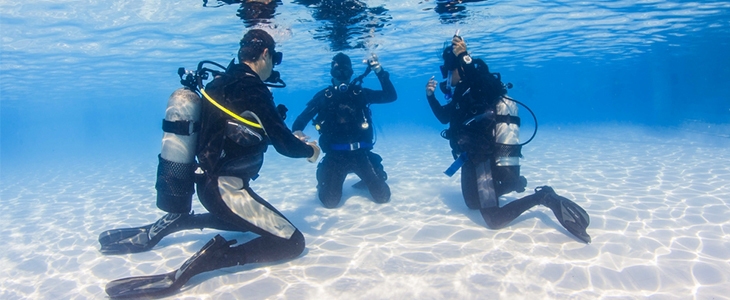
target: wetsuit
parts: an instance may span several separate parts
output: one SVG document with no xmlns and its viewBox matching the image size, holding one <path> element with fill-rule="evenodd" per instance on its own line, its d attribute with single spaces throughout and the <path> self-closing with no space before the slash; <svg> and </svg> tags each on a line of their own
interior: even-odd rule
<svg viewBox="0 0 730 300">
<path fill-rule="evenodd" d="M 216 218 L 238 231 L 251 231 L 261 236 L 242 245 L 230 248 L 227 265 L 235 265 L 254 262 L 267 262 L 296 257 L 303 251 L 305 244 L 303 234 L 270 204 L 254 192 L 249 185 L 249 181 L 257 175 L 263 163 L 264 153 L 271 143 L 280 154 L 290 157 L 311 157 L 314 153 L 312 148 L 293 136 L 284 123 L 274 104 L 272 95 L 257 74 L 243 63 L 229 68 L 224 75 L 207 84 L 206 92 L 225 107 L 237 113 L 250 112 L 244 114 L 244 118 L 262 125 L 263 129 L 242 125 L 208 102 L 204 100 L 201 119 L 202 123 L 197 154 L 201 167 L 205 172 L 204 177 L 197 182 L 198 197 L 206 209 Z"/>
<path fill-rule="evenodd" d="M 434 114 L 441 123 L 449 124 L 449 128 L 445 133 L 445 137 L 449 139 L 454 159 L 460 158 L 465 161 L 461 169 L 461 177 L 462 193 L 467 206 L 471 209 L 499 206 L 497 198 L 501 195 L 496 193 L 491 169 L 493 164 L 492 155 L 494 140 L 494 121 L 489 114 L 490 109 L 493 113 L 496 103 L 504 93 L 503 87 L 483 78 L 483 73 L 489 73 L 477 68 L 488 68 L 482 61 L 476 58 L 472 64 L 461 63 L 462 79 L 456 86 L 453 92 L 452 101 L 442 106 L 433 94 L 427 97 L 430 106 Z"/>
<path fill-rule="evenodd" d="M 331 86 L 317 93 L 307 104 L 306 108 L 296 119 L 292 127 L 292 131 L 300 131 L 304 129 L 309 121 L 314 119 L 320 133 L 319 142 L 325 155 L 318 166 L 317 173 L 319 199 L 326 208 L 334 208 L 340 203 L 343 183 L 348 173 L 355 173 L 360 177 L 367 187 L 376 203 L 385 203 L 389 201 L 391 194 L 390 189 L 386 182 L 387 175 L 382 166 L 382 158 L 377 154 L 372 152 L 373 144 L 373 128 L 369 105 L 373 103 L 388 103 L 396 100 L 397 94 L 387 72 L 383 71 L 376 73 L 382 87 L 382 91 L 373 90 L 355 85 L 351 85 L 346 92 L 340 92 Z"/>
<path fill-rule="evenodd" d="M 592 240 L 586 231 L 589 222 L 589 217 L 585 210 L 571 200 L 557 195 L 551 187 L 545 186 L 536 188 L 534 194 L 512 201 L 501 207 L 499 205 L 499 196 L 512 191 L 523 191 L 526 184 L 524 177 L 519 176 L 519 167 L 512 168 L 496 167 L 493 154 L 504 149 L 495 149 L 494 130 L 496 121 L 509 122 L 494 116 L 497 102 L 505 95 L 506 91 L 499 80 L 490 73 L 487 65 L 481 59 L 465 60 L 463 54 L 456 59 L 461 80 L 456 86 L 452 94 L 452 101 L 442 106 L 433 95 L 427 95 L 428 102 L 437 119 L 444 124 L 450 124 L 444 136 L 449 139 L 454 159 L 464 161 L 461 170 L 461 180 L 462 192 L 466 205 L 471 209 L 478 209 L 489 228 L 496 229 L 503 228 L 527 210 L 537 205 L 543 205 L 551 209 L 560 223 L 570 232 L 587 244 Z"/>
</svg>

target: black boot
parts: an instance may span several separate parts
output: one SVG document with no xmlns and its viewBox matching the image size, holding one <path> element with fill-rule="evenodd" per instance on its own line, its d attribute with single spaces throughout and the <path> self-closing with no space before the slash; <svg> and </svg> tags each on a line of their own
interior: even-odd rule
<svg viewBox="0 0 730 300">
<path fill-rule="evenodd" d="M 543 205 L 551 209 L 562 226 L 572 234 L 581 240 L 587 243 L 591 243 L 591 237 L 587 234 L 586 229 L 590 222 L 589 216 L 585 210 L 574 202 L 564 197 L 557 195 L 551 187 L 547 186 L 544 186 L 535 188 L 535 196 L 539 197 L 539 204 Z"/>
</svg>

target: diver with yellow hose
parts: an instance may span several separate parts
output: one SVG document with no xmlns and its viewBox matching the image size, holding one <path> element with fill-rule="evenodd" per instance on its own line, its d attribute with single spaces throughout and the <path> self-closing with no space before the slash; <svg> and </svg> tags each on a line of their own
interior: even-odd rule
<svg viewBox="0 0 730 300">
<path fill-rule="evenodd" d="M 200 99 L 190 86 L 177 91 L 171 97 L 172 103 L 183 102 L 191 103 L 188 108 L 170 108 L 162 127 L 165 131 L 156 187 L 158 191 L 157 206 L 168 213 L 155 223 L 138 228 L 114 229 L 100 233 L 101 251 L 106 254 L 122 254 L 149 250 L 164 236 L 183 229 L 206 228 L 255 233 L 260 237 L 236 246 L 236 240 L 229 240 L 217 235 L 178 269 L 166 274 L 118 279 L 107 284 L 106 291 L 111 298 L 133 298 L 165 295 L 176 292 L 194 275 L 221 268 L 252 263 L 272 262 L 296 257 L 304 251 L 305 241 L 301 232 L 269 203 L 254 192 L 248 183 L 256 178 L 263 163 L 264 154 L 270 143 L 282 155 L 295 158 L 307 158 L 311 163 L 317 160 L 321 149 L 314 142 L 304 143 L 294 136 L 284 123 L 281 113 L 282 107 L 276 107 L 266 81 L 280 81 L 273 67 L 281 62 L 282 54 L 275 51 L 275 42 L 269 34 L 259 29 L 252 29 L 246 33 L 241 41 L 238 54 L 239 64 L 232 63 L 222 72 L 214 73 L 214 79 L 203 89 L 201 81 L 207 77 L 200 64 L 195 79 L 204 100 Z M 195 214 L 191 212 L 193 185 L 197 186 L 198 198 L 209 213 Z M 194 107 L 196 100 L 200 102 L 198 113 Z"/>
</svg>

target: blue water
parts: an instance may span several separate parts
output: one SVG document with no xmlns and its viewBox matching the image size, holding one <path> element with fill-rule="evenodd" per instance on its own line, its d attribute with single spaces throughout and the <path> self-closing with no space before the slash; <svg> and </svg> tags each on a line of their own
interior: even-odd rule
<svg viewBox="0 0 730 300">
<path fill-rule="evenodd" d="M 376 205 L 349 187 L 342 208 L 325 211 L 316 200 L 315 165 L 280 157 L 271 149 L 256 188 L 300 228 L 307 238 L 307 252 L 300 258 L 276 265 L 210 273 L 195 280 L 181 296 L 260 299 L 519 298 L 714 298 L 728 295 L 728 242 L 730 179 L 727 155 L 730 133 L 730 1 L 463 1 L 456 3 L 422 0 L 390 1 L 277 1 L 274 9 L 251 19 L 247 6 L 235 1 L 92 1 L 88 0 L 0 1 L 0 216 L 1 299 L 103 298 L 102 286 L 114 278 L 168 272 L 190 256 L 216 231 L 186 233 L 166 239 L 153 251 L 136 255 L 107 257 L 99 254 L 96 236 L 102 229 L 151 223 L 160 216 L 154 205 L 154 180 L 166 100 L 179 85 L 178 67 L 193 69 L 201 59 L 226 64 L 235 57 L 240 38 L 248 28 L 265 28 L 277 41 L 285 61 L 277 67 L 289 87 L 274 90 L 275 101 L 289 107 L 289 125 L 311 97 L 329 83 L 330 58 L 340 51 L 352 56 L 356 74 L 364 70 L 361 60 L 376 52 L 399 93 L 397 102 L 372 106 L 379 145 L 394 196 L 391 205 Z M 440 173 L 451 163 L 447 142 L 438 136 L 444 126 L 435 119 L 425 99 L 425 84 L 432 75 L 438 78 L 441 47 L 459 29 L 473 57 L 483 58 L 505 81 L 515 84 L 508 94 L 528 105 L 536 113 L 540 129 L 534 142 L 524 148 L 523 170 L 531 188 L 545 183 L 584 206 L 591 216 L 592 245 L 574 242 L 547 211 L 531 210 L 504 230 L 487 230 L 477 211 L 467 211 L 460 196 L 458 175 L 450 179 Z M 536 126 L 523 108 L 523 137 Z M 380 88 L 373 74 L 364 81 L 367 88 Z M 309 125 L 307 134 L 318 136 Z"/>
<path fill-rule="evenodd" d="M 376 121 L 382 131 L 396 122 L 441 129 L 425 103 L 424 86 L 429 76 L 438 76 L 439 54 L 442 44 L 459 28 L 473 56 L 485 59 L 491 69 L 516 86 L 509 93 L 535 110 L 540 124 L 630 123 L 650 126 L 680 126 L 693 123 L 718 135 L 712 124 L 730 124 L 730 9 L 729 1 L 468 1 L 450 6 L 438 5 L 433 1 L 344 1 L 282 1 L 276 7 L 272 19 L 245 21 L 239 16 L 240 3 L 184 1 L 116 1 L 112 4 L 93 1 L 56 1 L 0 2 L 2 33 L 2 61 L 0 65 L 1 157 L 4 167 L 69 156 L 83 158 L 112 151 L 149 153 L 157 151 L 161 134 L 159 126 L 168 95 L 178 87 L 177 67 L 194 68 L 199 60 L 208 59 L 225 64 L 236 55 L 237 42 L 249 26 L 269 28 L 279 43 L 277 50 L 284 52 L 284 63 L 277 67 L 289 85 L 285 90 L 275 90 L 275 100 L 288 106 L 292 115 L 298 114 L 314 93 L 329 83 L 328 66 L 334 51 L 344 51 L 357 62 L 371 52 L 379 54 L 384 68 L 390 72 L 399 94 L 398 102 L 375 108 Z M 371 75 L 365 85 L 378 89 L 377 83 Z"/>
</svg>

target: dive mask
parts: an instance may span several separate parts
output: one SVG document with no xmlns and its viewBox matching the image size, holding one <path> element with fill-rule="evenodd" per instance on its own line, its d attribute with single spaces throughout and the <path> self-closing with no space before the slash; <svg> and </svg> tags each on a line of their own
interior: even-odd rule
<svg viewBox="0 0 730 300">
<path fill-rule="evenodd" d="M 340 65 L 336 63 L 333 63 L 333 65 L 331 69 L 331 76 L 336 79 L 340 81 L 347 82 L 351 77 L 353 73 L 352 67 Z"/>
<path fill-rule="evenodd" d="M 333 78 L 341 82 L 349 82 L 351 77 L 353 74 L 352 64 L 350 58 L 346 55 L 342 53 L 339 53 L 333 57 L 331 64 L 331 69 L 330 73 Z"/>
<path fill-rule="evenodd" d="M 284 53 L 280 52 L 275 51 L 272 47 L 271 51 L 272 57 L 272 61 L 274 65 L 280 65 L 283 59 L 283 54 Z"/>
</svg>

